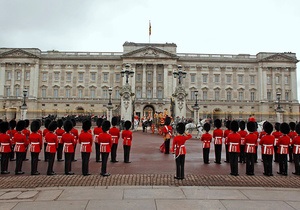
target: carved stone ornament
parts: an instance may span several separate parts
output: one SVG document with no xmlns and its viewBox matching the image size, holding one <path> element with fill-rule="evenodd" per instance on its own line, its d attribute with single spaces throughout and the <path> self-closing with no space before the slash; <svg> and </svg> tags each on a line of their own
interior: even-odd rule
<svg viewBox="0 0 300 210">
<path fill-rule="evenodd" d="M 176 88 L 175 93 L 171 95 L 176 98 L 177 98 L 177 104 L 179 109 L 182 110 L 183 106 L 184 108 L 185 103 L 185 99 L 187 95 L 187 94 L 183 86 L 182 85 L 178 85 Z"/>
<path fill-rule="evenodd" d="M 157 56 L 158 55 L 156 51 L 153 49 L 150 48 L 148 49 L 144 52 L 143 52 L 141 56 Z"/>
<path fill-rule="evenodd" d="M 122 101 L 125 108 L 127 110 L 129 106 L 131 99 L 132 96 L 134 96 L 134 93 L 132 93 L 132 90 L 130 85 L 126 84 L 127 85 L 123 86 L 120 92 L 120 94 L 122 97 Z"/>
</svg>

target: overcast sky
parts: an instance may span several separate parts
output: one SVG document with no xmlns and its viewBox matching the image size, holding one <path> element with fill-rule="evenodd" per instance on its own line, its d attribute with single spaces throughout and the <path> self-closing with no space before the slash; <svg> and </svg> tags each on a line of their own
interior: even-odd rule
<svg viewBox="0 0 300 210">
<path fill-rule="evenodd" d="M 300 61 L 300 0 L 0 0 L 0 47 L 35 47 L 45 51 L 49 50 L 70 51 L 120 52 L 125 41 L 141 43 L 149 42 L 148 30 L 150 19 L 152 27 L 151 43 L 177 43 L 177 53 L 189 53 L 234 54 L 245 53 L 254 55 L 260 52 L 295 52 Z M 298 86 L 300 86 L 300 74 L 298 65 Z M 298 96 L 300 91 L 298 87 Z"/>
</svg>

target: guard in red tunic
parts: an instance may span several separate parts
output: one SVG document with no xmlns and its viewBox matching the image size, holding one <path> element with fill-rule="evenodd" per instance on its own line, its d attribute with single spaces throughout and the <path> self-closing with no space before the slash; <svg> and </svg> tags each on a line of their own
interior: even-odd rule
<svg viewBox="0 0 300 210">
<path fill-rule="evenodd" d="M 170 125 L 171 121 L 171 118 L 170 117 L 166 117 L 164 122 L 165 122 L 163 129 L 162 127 L 162 132 L 164 139 L 164 147 L 165 151 L 164 152 L 165 154 L 169 154 L 170 150 L 170 141 L 172 137 L 172 126 Z"/>
<path fill-rule="evenodd" d="M 22 132 L 25 126 L 25 121 L 22 120 L 18 121 L 16 128 L 17 132 L 17 133 L 14 134 L 13 141 L 15 145 L 14 149 L 16 153 L 16 164 L 15 173 L 16 175 L 23 174 L 25 173 L 22 170 L 22 165 L 24 158 L 26 150 L 26 148 L 28 144 L 28 142 L 25 135 Z"/>
<path fill-rule="evenodd" d="M 56 136 L 55 131 L 57 128 L 57 123 L 56 121 L 52 121 L 49 125 L 48 128 L 49 132 L 45 135 L 45 142 L 47 143 L 46 150 L 47 154 L 48 152 L 48 164 L 47 175 L 56 175 L 56 174 L 53 170 L 53 166 L 55 158 L 56 151 L 58 142 L 57 135 Z"/>
<path fill-rule="evenodd" d="M 296 138 L 297 134 L 295 131 L 296 122 L 295 124 L 295 122 L 291 122 L 289 123 L 290 129 L 290 131 L 288 135 L 290 137 L 291 141 L 292 144 L 292 142 L 295 136 Z M 293 147 L 291 143 L 289 146 L 289 158 L 288 162 L 293 162 Z"/>
<path fill-rule="evenodd" d="M 267 122 L 265 124 L 264 122 L 263 128 L 266 133 L 261 139 L 259 144 L 261 145 L 262 155 L 263 162 L 264 166 L 264 173 L 262 173 L 266 176 L 273 176 L 272 167 L 273 157 L 274 149 L 274 145 L 275 137 L 272 135 L 271 134 L 273 130 L 273 126 L 271 123 Z"/>
<path fill-rule="evenodd" d="M 27 141 L 28 139 L 30 134 L 30 130 L 28 128 L 30 124 L 30 121 L 27 119 L 23 120 L 25 121 L 25 127 L 22 131 L 22 132 L 26 137 Z M 23 161 L 28 161 L 29 159 L 28 160 L 27 155 L 28 147 L 26 147 L 26 149 Z"/>
<path fill-rule="evenodd" d="M 240 134 L 241 138 L 240 151 L 239 162 L 242 163 L 246 163 L 245 156 L 245 138 L 248 134 L 247 130 L 246 132 L 245 129 L 246 125 L 245 121 L 240 121 L 239 124 L 240 131 L 237 132 Z"/>
<path fill-rule="evenodd" d="M 131 126 L 131 122 L 129 121 L 125 121 L 124 125 L 125 129 L 125 130 L 122 131 L 122 136 L 121 136 L 123 140 L 124 159 L 124 163 L 130 163 L 129 159 L 130 155 L 130 151 L 132 143 L 132 131 L 130 131 Z"/>
<path fill-rule="evenodd" d="M 212 136 L 209 132 L 211 127 L 209 123 L 205 123 L 203 127 L 203 129 L 207 132 L 203 134 L 202 135 L 200 139 L 203 143 L 203 159 L 205 164 L 209 164 L 209 158 L 210 148 L 210 144 L 212 140 Z"/>
<path fill-rule="evenodd" d="M 294 160 L 295 168 L 295 172 L 293 172 L 293 174 L 298 175 L 300 175 L 300 123 L 299 123 L 295 126 L 295 130 L 297 134 L 296 138 L 295 136 L 292 142 L 293 150 Z"/>
<path fill-rule="evenodd" d="M 62 128 L 64 123 L 62 119 L 58 119 L 57 121 L 58 127 L 55 132 L 58 138 L 58 142 L 57 155 L 57 161 L 62 162 L 63 160 L 62 156 L 63 152 L 63 147 L 64 145 L 62 141 L 62 136 L 65 132 L 64 128 L 63 130 Z"/>
<path fill-rule="evenodd" d="M 225 125 L 227 129 L 225 130 L 223 135 L 224 135 L 225 142 L 224 143 L 225 147 L 226 157 L 224 162 L 230 163 L 229 162 L 229 153 L 228 148 L 229 150 L 229 145 L 227 136 L 228 136 L 230 132 L 231 134 L 230 124 L 231 126 L 231 122 L 232 121 L 228 120 Z"/>
<path fill-rule="evenodd" d="M 86 176 L 90 175 L 89 170 L 89 163 L 90 155 L 92 151 L 93 138 L 92 134 L 88 132 L 90 130 L 91 126 L 91 121 L 87 120 L 83 122 L 82 127 L 83 132 L 79 135 L 79 139 L 80 149 L 82 160 L 82 173 L 85 177 Z"/>
<path fill-rule="evenodd" d="M 176 176 L 173 177 L 176 179 L 184 179 L 185 175 L 184 174 L 184 169 L 186 150 L 185 143 L 187 140 L 192 138 L 192 135 L 188 133 L 185 133 L 185 127 L 184 123 L 178 123 L 176 127 L 176 130 L 178 134 L 174 138 L 173 143 L 174 141 L 174 146 L 173 150 L 175 153 L 176 171 Z"/>
<path fill-rule="evenodd" d="M 8 164 L 11 151 L 11 145 L 10 136 L 6 133 L 9 129 L 9 123 L 7 122 L 1 122 L 0 125 L 0 145 L 1 163 L 1 174 L 8 174 L 11 172 L 8 172 Z"/>
<path fill-rule="evenodd" d="M 290 144 L 290 138 L 288 135 L 290 131 L 290 128 L 288 124 L 286 123 L 282 123 L 280 126 L 280 130 L 283 135 L 278 139 L 278 142 L 277 147 L 278 145 L 277 153 L 279 154 L 278 159 L 279 157 L 279 172 L 276 173 L 286 176 L 287 176 L 288 167 L 287 162 L 287 156 L 289 153 L 288 149 Z"/>
<path fill-rule="evenodd" d="M 32 122 L 30 126 L 31 132 L 28 139 L 30 144 L 29 149 L 31 153 L 31 175 L 38 175 L 40 174 L 37 169 L 38 167 L 38 157 L 42 147 L 43 142 L 42 139 L 42 135 L 38 132 L 40 128 L 40 122 L 36 120 Z"/>
<path fill-rule="evenodd" d="M 118 141 L 120 137 L 120 132 L 119 128 L 116 127 L 118 122 L 118 118 L 117 117 L 113 117 L 111 122 L 112 126 L 109 130 L 109 134 L 111 135 L 112 139 L 111 157 L 111 162 L 114 163 L 118 162 L 117 158 L 116 160 L 117 155 Z"/>
<path fill-rule="evenodd" d="M 237 120 L 236 122 L 235 120 L 231 122 L 230 127 L 230 128 L 232 132 L 228 134 L 227 139 L 228 143 L 229 161 L 230 159 L 231 172 L 230 174 L 234 176 L 238 176 L 238 158 L 240 151 L 240 146 L 241 136 L 236 132 L 239 130 L 239 126 Z"/>
<path fill-rule="evenodd" d="M 95 127 L 93 131 L 94 135 L 95 150 L 96 154 L 96 162 L 101 162 L 100 157 L 100 143 L 98 142 L 98 138 L 99 134 L 103 132 L 102 128 L 103 118 L 98 118 L 96 122 L 97 127 Z"/>
<path fill-rule="evenodd" d="M 108 132 L 110 128 L 111 124 L 108 120 L 106 120 L 102 123 L 102 127 L 103 133 L 100 133 L 98 137 L 98 141 L 100 144 L 100 149 L 102 161 L 101 171 L 100 175 L 105 176 L 111 176 L 109 175 L 111 174 L 107 173 L 107 165 L 109 153 L 111 152 L 112 140 L 111 136 Z"/>
<path fill-rule="evenodd" d="M 72 175 L 75 174 L 71 171 L 72 167 L 72 158 L 75 151 L 75 147 L 76 141 L 74 135 L 70 132 L 72 129 L 73 125 L 72 121 L 68 120 L 64 122 L 64 129 L 65 133 L 62 135 L 61 139 L 62 145 L 63 143 L 63 148 L 65 159 L 65 175 Z"/>
<path fill-rule="evenodd" d="M 74 135 L 75 139 L 74 151 L 76 150 L 77 140 L 78 142 L 78 138 L 79 132 L 78 134 L 78 129 L 76 129 L 76 123 L 75 119 L 72 119 L 73 127 L 71 131 L 70 132 Z M 75 153 L 76 152 L 72 153 L 72 161 L 77 161 L 75 158 Z"/>
<path fill-rule="evenodd" d="M 215 128 L 213 132 L 214 143 L 215 153 L 215 160 L 214 162 L 218 164 L 221 164 L 221 156 L 222 146 L 223 134 L 223 130 L 221 129 L 222 123 L 220 119 L 216 119 L 214 122 L 214 126 Z"/>
<path fill-rule="evenodd" d="M 45 137 L 48 132 L 49 132 L 48 127 L 51 122 L 51 119 L 46 119 L 44 123 L 44 127 L 45 127 L 42 133 L 43 134 L 44 150 L 44 161 L 47 162 L 48 160 L 48 152 L 46 150 L 47 146 L 47 142 L 45 141 Z"/>
<path fill-rule="evenodd" d="M 249 175 L 254 175 L 254 170 L 255 156 L 257 152 L 256 145 L 257 147 L 258 136 L 259 135 L 255 134 L 256 128 L 256 123 L 252 121 L 249 121 L 247 124 L 247 129 L 249 133 L 245 138 L 245 148 L 246 166 L 246 174 Z"/>
<path fill-rule="evenodd" d="M 278 148 L 277 143 L 278 145 L 278 140 L 282 135 L 282 133 L 280 131 L 280 123 L 276 122 L 274 127 L 275 129 L 275 131 L 271 134 L 275 137 L 274 144 L 274 162 L 279 162 L 278 159 L 278 154 L 277 152 Z"/>
<path fill-rule="evenodd" d="M 13 137 L 16 132 L 17 132 L 15 128 L 16 128 L 16 126 L 17 122 L 13 119 L 9 122 L 9 130 L 7 132 L 8 135 L 10 136 L 11 146 L 10 161 L 15 161 L 14 155 L 15 157 L 14 147 L 15 145 L 13 141 Z"/>
</svg>

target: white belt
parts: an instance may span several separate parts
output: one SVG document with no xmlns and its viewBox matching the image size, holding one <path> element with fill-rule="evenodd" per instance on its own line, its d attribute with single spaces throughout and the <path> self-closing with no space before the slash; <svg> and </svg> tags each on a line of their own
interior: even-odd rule
<svg viewBox="0 0 300 210">
<path fill-rule="evenodd" d="M 282 153 L 284 148 L 288 148 L 288 145 L 279 145 L 280 149 L 280 153 Z"/>
<path fill-rule="evenodd" d="M 109 145 L 109 143 L 100 143 L 101 146 L 105 146 Z"/>
<path fill-rule="evenodd" d="M 16 143 L 16 144 L 21 145 L 25 144 L 22 142 L 23 143 L 17 142 Z"/>
<path fill-rule="evenodd" d="M 38 142 L 31 142 L 32 145 L 37 145 L 41 143 Z"/>
<path fill-rule="evenodd" d="M 9 146 L 11 144 L 9 143 L 1 143 L 1 146 Z"/>
<path fill-rule="evenodd" d="M 298 152 L 298 150 L 300 147 L 300 145 L 298 144 L 294 144 L 296 152 L 297 150 Z"/>
<path fill-rule="evenodd" d="M 271 144 L 263 144 L 264 149 L 263 147 L 264 150 L 264 155 L 266 152 L 268 147 L 273 147 L 273 145 Z"/>
<path fill-rule="evenodd" d="M 256 146 L 256 144 L 248 143 L 245 144 L 251 146 Z"/>
<path fill-rule="evenodd" d="M 46 144 L 48 145 L 56 145 L 56 143 L 50 142 L 48 143 Z"/>
<path fill-rule="evenodd" d="M 238 145 L 240 143 L 234 143 L 230 142 L 230 145 Z"/>
<path fill-rule="evenodd" d="M 116 138 L 119 136 L 110 136 Z"/>
<path fill-rule="evenodd" d="M 83 142 L 81 143 L 85 145 L 90 144 L 90 142 Z"/>
</svg>

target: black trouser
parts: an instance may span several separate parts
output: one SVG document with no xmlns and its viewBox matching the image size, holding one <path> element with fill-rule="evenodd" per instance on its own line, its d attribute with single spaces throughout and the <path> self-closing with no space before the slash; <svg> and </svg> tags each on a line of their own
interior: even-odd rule
<svg viewBox="0 0 300 210">
<path fill-rule="evenodd" d="M 38 172 L 37 168 L 38 166 L 38 159 L 39 153 L 37 152 L 31 152 L 31 174 Z"/>
<path fill-rule="evenodd" d="M 99 143 L 95 143 L 95 147 L 96 157 L 96 162 L 100 162 L 100 144 Z"/>
<path fill-rule="evenodd" d="M 240 149 L 239 162 L 241 163 L 245 163 L 245 145 L 240 145 Z"/>
<path fill-rule="evenodd" d="M 210 148 L 203 148 L 203 159 L 205 164 L 208 164 L 209 162 L 209 156 Z"/>
<path fill-rule="evenodd" d="M 107 152 L 102 152 L 101 155 L 102 159 L 101 174 L 102 175 L 106 174 L 107 172 L 107 164 L 109 153 Z"/>
<path fill-rule="evenodd" d="M 264 167 L 264 174 L 267 175 L 271 175 L 273 174 L 272 169 L 272 167 L 273 155 L 262 154 L 263 163 Z"/>
<path fill-rule="evenodd" d="M 24 162 L 27 158 L 28 161 L 27 157 L 28 145 L 25 149 L 24 156 L 23 155 L 23 160 Z"/>
<path fill-rule="evenodd" d="M 258 161 L 258 156 L 257 152 L 255 153 L 254 154 L 254 162 L 257 163 Z M 255 151 L 258 151 L 258 146 L 255 146 L 256 150 L 255 148 Z"/>
<path fill-rule="evenodd" d="M 71 159 L 71 161 L 75 161 L 75 157 L 76 147 L 77 143 L 75 144 L 74 145 L 74 153 L 70 153 L 72 154 Z"/>
<path fill-rule="evenodd" d="M 227 162 L 228 164 L 229 160 L 229 145 L 226 145 L 225 143 L 225 147 L 226 155 L 225 162 Z"/>
<path fill-rule="evenodd" d="M 74 153 L 65 153 L 67 152 L 64 153 L 65 159 L 65 174 L 69 173 L 70 171 L 71 173 L 71 166 L 72 160 Z"/>
<path fill-rule="evenodd" d="M 255 157 L 257 157 L 257 153 L 245 153 L 246 157 L 246 174 L 250 175 L 254 174 L 254 167 Z"/>
<path fill-rule="evenodd" d="M 47 174 L 51 174 L 53 171 L 54 173 L 53 168 L 55 156 L 56 153 L 49 153 L 48 151 L 48 165 Z"/>
<path fill-rule="evenodd" d="M 57 160 L 62 160 L 62 155 L 63 157 L 62 153 L 63 155 L 63 145 L 65 144 L 60 143 L 58 144 L 57 153 Z"/>
<path fill-rule="evenodd" d="M 13 160 L 15 155 L 14 149 L 15 145 L 11 145 L 10 159 L 11 160 Z"/>
<path fill-rule="evenodd" d="M 23 171 L 22 170 L 22 166 L 23 160 L 25 153 L 26 152 L 16 152 L 16 164 L 15 173 Z"/>
<path fill-rule="evenodd" d="M 222 145 L 220 144 L 215 144 L 215 162 L 217 163 L 221 163 L 221 157 Z"/>
<path fill-rule="evenodd" d="M 118 144 L 112 144 L 111 151 L 111 161 L 113 162 L 117 161 L 116 158 L 117 154 L 117 150 Z"/>
<path fill-rule="evenodd" d="M 170 148 L 170 139 L 165 139 L 164 143 L 165 147 L 165 154 L 169 154 Z"/>
<path fill-rule="evenodd" d="M 7 171 L 8 169 L 8 163 L 9 161 L 10 153 L 2 153 L 1 160 L 1 172 Z"/>
<path fill-rule="evenodd" d="M 175 159 L 176 163 L 176 177 L 179 178 L 183 179 L 184 177 L 184 169 L 185 159 L 185 155 L 180 155 Z"/>
<path fill-rule="evenodd" d="M 289 146 L 289 162 L 293 162 L 293 146 Z"/>
<path fill-rule="evenodd" d="M 124 162 L 129 162 L 130 150 L 131 146 L 125 145 L 123 145 L 124 153 Z"/>
<path fill-rule="evenodd" d="M 294 158 L 295 170 L 295 174 L 300 175 L 300 154 L 294 154 Z"/>
<path fill-rule="evenodd" d="M 49 153 L 47 152 L 46 151 L 47 143 L 44 143 L 44 160 L 47 161 L 48 161 L 48 157 Z"/>
<path fill-rule="evenodd" d="M 287 163 L 287 154 L 279 154 L 279 173 L 284 174 L 282 175 L 287 175 L 288 166 Z"/>
<path fill-rule="evenodd" d="M 279 156 L 277 152 L 278 148 L 278 146 L 274 146 L 274 162 L 279 162 L 279 157 L 277 156 Z"/>
<path fill-rule="evenodd" d="M 89 163 L 90 153 L 86 152 L 81 152 L 82 160 L 82 173 L 83 175 L 87 175 L 89 172 Z"/>
<path fill-rule="evenodd" d="M 238 175 L 238 159 L 239 153 L 235 152 L 230 152 L 229 155 L 230 163 L 231 171 L 231 175 Z"/>
</svg>

